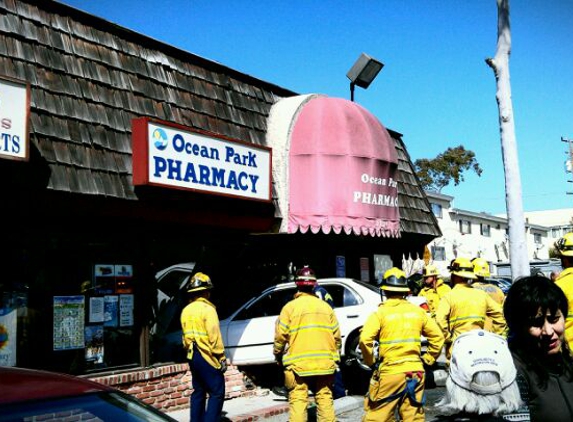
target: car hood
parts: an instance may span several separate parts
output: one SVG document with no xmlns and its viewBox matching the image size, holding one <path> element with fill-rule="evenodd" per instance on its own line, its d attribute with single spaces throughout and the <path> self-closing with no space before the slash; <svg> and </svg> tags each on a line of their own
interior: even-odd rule
<svg viewBox="0 0 573 422">
<path fill-rule="evenodd" d="M 74 396 L 89 393 L 105 391 L 115 391 L 113 388 L 84 379 L 63 374 L 19 368 L 0 368 L 0 399 L 0 404 L 12 403 L 37 399 Z"/>
</svg>

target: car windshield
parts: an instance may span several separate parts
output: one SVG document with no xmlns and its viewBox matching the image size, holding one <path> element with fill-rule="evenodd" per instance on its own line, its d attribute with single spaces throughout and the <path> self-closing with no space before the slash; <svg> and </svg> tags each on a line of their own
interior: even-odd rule
<svg viewBox="0 0 573 422">
<path fill-rule="evenodd" d="M 371 290 L 377 294 L 380 294 L 380 289 L 378 286 L 360 281 L 353 279 L 353 282 L 358 284 Z"/>
<path fill-rule="evenodd" d="M 0 422 L 9 422 L 39 420 L 45 421 L 78 420 L 105 421 L 171 421 L 172 419 L 158 411 L 140 404 L 121 394 L 113 392 L 102 392 L 66 398 L 8 404 L 0 407 Z"/>
</svg>

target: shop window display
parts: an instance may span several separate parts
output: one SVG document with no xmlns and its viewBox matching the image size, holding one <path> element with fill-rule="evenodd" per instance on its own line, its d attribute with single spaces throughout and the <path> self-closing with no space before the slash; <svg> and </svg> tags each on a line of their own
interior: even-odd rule
<svg viewBox="0 0 573 422">
<path fill-rule="evenodd" d="M 108 367 L 115 367 L 134 364 L 138 354 L 125 353 L 126 350 L 138 351 L 139 345 L 136 340 L 138 335 L 135 320 L 135 306 L 133 266 L 123 264 L 99 264 L 94 266 L 94 273 L 93 282 L 88 281 L 81 284 L 86 302 L 86 311 L 84 333 L 84 345 L 86 369 L 100 369 Z"/>
<path fill-rule="evenodd" d="M 94 264 L 83 257 L 90 255 L 79 249 L 66 255 L 56 248 L 46 247 L 32 259 L 29 254 L 16 250 L 11 251 L 11 261 L 6 261 L 9 269 L 0 280 L 0 366 L 17 366 L 78 374 L 139 365 L 141 324 L 136 314 L 137 300 L 136 281 L 133 264 Z"/>
<path fill-rule="evenodd" d="M 185 240 L 180 244 L 173 240 L 157 242 L 162 247 L 145 249 L 131 238 L 124 240 L 95 237 L 88 241 L 71 236 L 54 238 L 40 236 L 33 239 L 24 239 L 18 247 L 13 241 L 0 246 L 0 266 L 6 270 L 0 275 L 0 365 L 49 370 L 73 374 L 97 374 L 119 370 L 173 362 L 185 362 L 185 353 L 182 347 L 179 316 L 186 300 L 186 287 L 189 277 L 195 270 L 195 263 L 185 259 L 201 255 L 207 272 L 216 280 L 221 280 L 221 287 L 214 292 L 214 302 L 220 310 L 232 311 L 251 294 L 242 283 L 224 283 L 236 276 L 238 265 L 232 262 L 225 266 L 218 265 L 219 256 L 232 256 L 237 249 L 236 244 L 218 244 L 214 247 L 192 246 Z M 260 291 L 260 278 L 256 278 L 250 289 Z"/>
</svg>

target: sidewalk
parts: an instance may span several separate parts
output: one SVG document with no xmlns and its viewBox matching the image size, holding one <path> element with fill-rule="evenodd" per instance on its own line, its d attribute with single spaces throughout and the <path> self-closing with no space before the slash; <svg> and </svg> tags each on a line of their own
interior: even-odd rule
<svg viewBox="0 0 573 422">
<path fill-rule="evenodd" d="M 288 422 L 288 402 L 287 398 L 273 394 L 273 392 L 266 389 L 259 389 L 255 395 L 248 397 L 242 397 L 225 400 L 223 408 L 223 421 L 242 422 L 265 420 L 277 422 Z M 358 408 L 363 405 L 363 398 L 359 396 L 347 396 L 334 401 L 336 415 Z M 173 418 L 180 422 L 189 422 L 189 408 L 179 410 L 166 413 Z"/>
</svg>

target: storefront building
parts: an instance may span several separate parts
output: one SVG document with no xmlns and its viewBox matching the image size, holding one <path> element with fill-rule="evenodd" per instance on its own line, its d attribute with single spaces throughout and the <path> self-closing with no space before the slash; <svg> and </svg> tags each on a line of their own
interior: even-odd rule
<svg viewBox="0 0 573 422">
<path fill-rule="evenodd" d="M 0 3 L 0 165 L 3 234 L 0 250 L 0 365 L 46 369 L 87 376 L 119 387 L 158 407 L 171 408 L 188 404 L 189 378 L 183 358 L 160 354 L 162 326 L 178 324 L 176 311 L 166 321 L 161 311 L 155 273 L 173 264 L 187 263 L 195 270 L 210 274 L 216 287 L 213 297 L 222 318 L 252 293 L 276 281 L 292 261 L 297 265 L 312 262 L 321 276 L 343 275 L 375 281 L 379 269 L 392 262 L 398 264 L 403 254 L 421 252 L 425 244 L 440 234 L 424 193 L 420 189 L 400 134 L 382 128 L 389 154 L 376 158 L 392 173 L 368 183 L 391 191 L 380 193 L 385 209 L 383 218 L 375 217 L 373 227 L 335 222 L 316 225 L 316 209 L 309 214 L 291 188 L 301 181 L 285 178 L 286 173 L 296 178 L 296 163 L 279 159 L 282 149 L 296 150 L 303 144 L 272 128 L 293 121 L 280 100 L 301 98 L 293 92 L 159 42 L 96 17 L 52 1 L 5 0 Z M 245 393 L 242 374 L 234 367 L 227 375 L 229 396 Z M 161 291 L 166 298 L 181 300 L 181 279 Z M 324 208 L 321 212 L 340 212 L 340 208 Z"/>
</svg>

